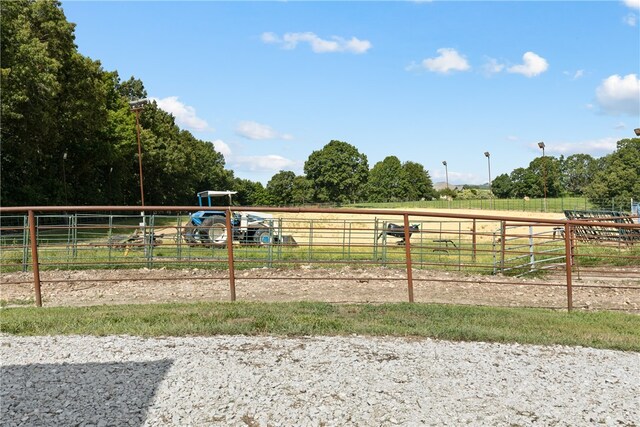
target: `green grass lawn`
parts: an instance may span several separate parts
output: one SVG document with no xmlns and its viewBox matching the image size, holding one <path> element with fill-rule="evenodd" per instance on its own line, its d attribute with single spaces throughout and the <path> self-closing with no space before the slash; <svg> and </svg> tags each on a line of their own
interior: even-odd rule
<svg viewBox="0 0 640 427">
<path fill-rule="evenodd" d="M 210 336 L 222 334 L 296 336 L 327 335 L 347 335 L 421 337 L 458 341 L 474 341 L 550 345 L 563 345 L 634 351 L 640 351 L 640 316 L 622 313 L 604 312 L 567 312 L 538 309 L 520 309 L 405 303 L 373 305 L 344 305 L 307 302 L 285 303 L 261 303 L 238 302 L 234 303 L 209 303 L 77 307 L 31 308 L 23 307 L 2 309 L 0 329 L 3 333 L 19 335 L 131 335 L 149 337 L 172 336 Z"/>
</svg>

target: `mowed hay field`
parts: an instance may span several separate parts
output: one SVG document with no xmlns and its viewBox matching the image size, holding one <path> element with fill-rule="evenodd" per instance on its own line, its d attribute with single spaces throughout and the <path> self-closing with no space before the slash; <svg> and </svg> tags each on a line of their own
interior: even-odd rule
<svg viewBox="0 0 640 427">
<path fill-rule="evenodd" d="M 422 216 L 427 213 L 480 216 L 497 216 L 526 221 L 519 227 L 510 229 L 509 234 L 529 234 L 529 219 L 533 222 L 537 219 L 564 219 L 563 215 L 559 213 L 488 211 L 490 210 L 401 209 L 384 209 L 388 214 L 383 215 L 344 213 L 274 213 L 274 217 L 282 219 L 282 234 L 291 235 L 300 243 L 310 244 L 323 242 L 360 244 L 361 245 L 373 244 L 385 227 L 390 223 L 401 225 L 404 223 L 403 212 L 414 212 L 421 215 L 409 215 L 409 224 L 419 224 L 422 240 L 451 240 L 456 241 L 459 237 L 463 240 L 471 239 L 474 223 L 473 219 L 445 218 Z M 501 225 L 499 220 L 475 220 L 476 237 L 479 242 L 492 240 L 494 233 L 498 233 Z M 534 233 L 552 232 L 554 227 L 551 225 L 535 226 Z M 399 239 L 388 236 L 389 244 Z M 510 228 L 515 222 L 507 220 L 507 224 Z"/>
</svg>

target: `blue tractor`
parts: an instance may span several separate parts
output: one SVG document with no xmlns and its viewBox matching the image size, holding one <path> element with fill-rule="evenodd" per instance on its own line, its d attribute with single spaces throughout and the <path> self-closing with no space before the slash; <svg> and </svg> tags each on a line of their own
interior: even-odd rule
<svg viewBox="0 0 640 427">
<path fill-rule="evenodd" d="M 216 210 L 200 210 L 191 215 L 189 221 L 185 227 L 182 235 L 187 244 L 194 245 L 217 246 L 225 246 L 227 242 L 226 211 Z M 272 215 L 258 212 L 243 212 L 241 213 L 233 213 L 231 220 L 233 240 L 245 244 L 266 245 L 280 241 L 279 228 L 275 223 Z M 197 193 L 199 206 L 204 207 L 214 207 L 213 198 L 227 196 L 231 206 L 231 196 L 238 193 L 234 191 L 213 191 L 209 190 Z"/>
</svg>

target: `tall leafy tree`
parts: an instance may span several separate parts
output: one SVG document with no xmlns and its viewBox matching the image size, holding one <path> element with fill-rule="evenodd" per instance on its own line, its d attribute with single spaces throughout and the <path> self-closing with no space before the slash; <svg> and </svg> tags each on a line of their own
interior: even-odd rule
<svg viewBox="0 0 640 427">
<path fill-rule="evenodd" d="M 290 171 L 283 171 L 281 170 L 273 176 L 267 184 L 266 189 L 270 196 L 271 203 L 280 206 L 293 204 L 293 183 L 296 176 L 294 172 Z"/>
<path fill-rule="evenodd" d="M 147 98 L 147 92 L 142 81 L 138 79 L 133 76 L 131 76 L 128 80 L 123 82 L 119 82 L 117 86 L 118 93 L 129 101 Z"/>
<path fill-rule="evenodd" d="M 109 148 L 104 144 L 94 144 L 104 133 L 107 118 L 105 100 L 108 85 L 99 64 L 78 54 L 74 41 L 74 25 L 66 21 L 59 2 L 18 0 L 0 3 L 1 13 L 1 97 L 2 176 L 2 201 L 4 205 L 23 204 L 63 203 L 69 201 L 69 192 L 73 201 L 97 196 L 103 190 L 101 185 L 88 188 L 87 183 L 103 182 L 105 166 L 98 162 L 90 163 L 91 158 L 102 159 Z M 63 188 L 66 174 L 73 184 Z M 70 166 L 73 160 L 75 167 Z"/>
<path fill-rule="evenodd" d="M 560 165 L 559 159 L 549 156 L 535 158 L 527 168 L 515 168 L 509 176 L 511 192 L 511 196 L 516 197 L 529 197 L 542 198 L 546 193 L 547 197 L 557 197 L 561 196 Z M 500 186 L 497 191 L 501 191 Z"/>
<path fill-rule="evenodd" d="M 493 194 L 498 198 L 510 198 L 515 196 L 513 188 L 513 184 L 511 178 L 508 174 L 501 174 L 495 178 L 492 182 L 491 189 Z"/>
<path fill-rule="evenodd" d="M 313 181 L 316 189 L 316 199 L 321 202 L 347 203 L 358 199 L 364 191 L 368 178 L 369 169 L 366 155 L 360 153 L 354 146 L 342 141 L 332 140 L 320 150 L 313 152 L 305 163 L 304 170 L 307 178 Z"/>
<path fill-rule="evenodd" d="M 509 176 L 512 184 L 512 195 L 515 197 L 542 197 L 543 193 L 543 189 L 541 183 L 542 182 L 530 169 L 521 167 L 513 170 Z"/>
<path fill-rule="evenodd" d="M 547 197 L 560 197 L 562 193 L 561 180 L 561 168 L 560 161 L 554 157 L 548 156 L 535 158 L 528 166 L 529 176 L 533 175 L 536 177 L 534 187 L 532 193 L 533 197 L 543 197 L 545 193 L 545 186 Z"/>
<path fill-rule="evenodd" d="M 314 195 L 314 185 L 312 181 L 306 178 L 306 176 L 301 175 L 295 177 L 292 184 L 292 193 L 293 203 L 298 205 L 308 203 L 313 201 Z"/>
<path fill-rule="evenodd" d="M 143 149 L 143 167 L 145 198 L 148 204 L 194 204 L 196 192 L 211 189 L 215 190 L 228 189 L 233 186 L 233 173 L 224 168 L 225 164 L 223 155 L 215 150 L 213 144 L 195 138 L 190 132 L 178 129 L 173 116 L 157 107 L 156 102 L 146 105 L 141 115 L 141 142 Z M 137 157 L 133 156 L 130 164 L 135 164 L 135 171 L 138 171 Z M 132 175 L 138 174 L 132 171 Z"/>
<path fill-rule="evenodd" d="M 389 156 L 381 161 L 376 163 L 369 173 L 369 177 L 367 187 L 368 200 L 372 202 L 392 202 L 406 199 L 406 195 L 407 185 L 405 176 L 405 172 L 399 159 L 395 156 Z"/>
<path fill-rule="evenodd" d="M 420 200 L 422 199 L 429 200 L 437 196 L 437 192 L 433 186 L 433 183 L 428 171 L 426 170 L 422 164 L 410 161 L 406 161 L 402 166 L 404 178 L 404 194 L 406 200 Z"/>
<path fill-rule="evenodd" d="M 240 178 L 234 178 L 233 183 L 233 190 L 238 192 L 234 200 L 234 204 L 237 204 L 241 206 L 254 206 L 269 205 L 270 203 L 267 193 L 262 183 Z"/>
<path fill-rule="evenodd" d="M 598 161 L 588 154 L 575 154 L 560 159 L 561 167 L 561 180 L 562 186 L 568 193 L 576 195 L 582 195 L 585 189 L 591 182 L 597 170 Z"/>
</svg>

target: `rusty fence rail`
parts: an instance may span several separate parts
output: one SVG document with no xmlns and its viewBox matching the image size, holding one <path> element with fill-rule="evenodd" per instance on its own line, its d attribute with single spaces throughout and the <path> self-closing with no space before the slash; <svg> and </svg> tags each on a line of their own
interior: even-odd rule
<svg viewBox="0 0 640 427">
<path fill-rule="evenodd" d="M 576 239 L 575 227 L 585 228 L 585 222 L 569 220 L 405 210 L 245 207 L 212 207 L 207 209 L 225 212 L 224 221 L 203 240 L 186 239 L 185 234 L 190 233 L 189 215 L 201 207 L 161 206 L 146 207 L 143 215 L 137 207 L 93 206 L 75 207 L 38 207 L 0 208 L 1 295 L 4 300 L 10 286 L 33 286 L 33 301 L 38 307 L 48 300 L 48 295 L 70 283 L 86 283 L 99 288 L 101 283 L 140 282 L 152 293 L 166 282 L 226 284 L 224 294 L 218 287 L 218 298 L 230 300 L 267 298 L 365 302 L 407 301 L 560 308 L 583 308 L 640 311 L 640 241 L 628 238 L 640 232 L 640 224 L 605 224 L 620 231 L 621 239 L 602 241 Z M 256 211 L 272 214 L 268 226 L 252 237 L 238 237 L 238 232 L 247 228 L 233 216 Z M 299 281 L 313 283 L 306 294 L 293 296 L 291 290 L 300 288 Z M 87 273 L 63 278 L 53 275 L 54 270 Z M 175 272 L 194 270 L 198 272 L 178 276 Z M 109 277 L 101 277 L 100 270 L 113 272 Z M 175 299 L 182 300 L 178 288 Z"/>
</svg>

